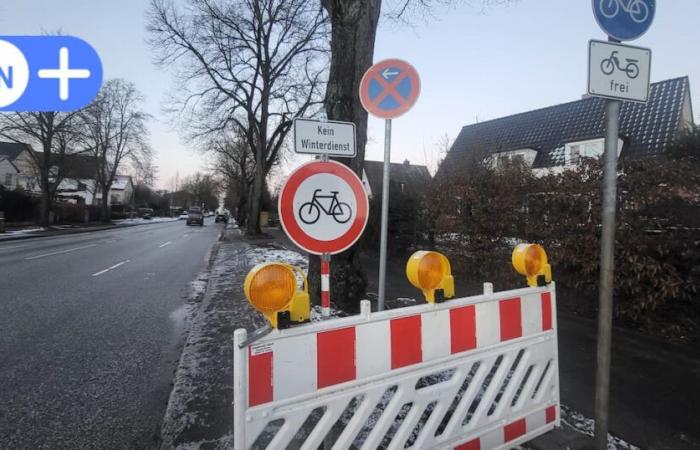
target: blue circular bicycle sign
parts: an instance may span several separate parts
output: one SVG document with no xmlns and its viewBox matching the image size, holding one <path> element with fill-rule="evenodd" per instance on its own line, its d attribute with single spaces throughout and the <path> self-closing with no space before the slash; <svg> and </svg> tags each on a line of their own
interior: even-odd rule
<svg viewBox="0 0 700 450">
<path fill-rule="evenodd" d="M 592 0 L 593 9 L 595 17 L 600 27 L 612 38 L 621 41 L 627 41 L 637 39 L 648 30 L 654 18 L 656 5 L 656 0 Z"/>
</svg>

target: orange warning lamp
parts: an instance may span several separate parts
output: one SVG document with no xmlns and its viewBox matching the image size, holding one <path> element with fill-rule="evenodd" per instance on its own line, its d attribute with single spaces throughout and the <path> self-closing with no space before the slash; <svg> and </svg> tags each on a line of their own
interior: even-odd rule
<svg viewBox="0 0 700 450">
<path fill-rule="evenodd" d="M 300 323 L 307 322 L 310 317 L 310 304 L 307 280 L 300 268 L 288 264 L 272 262 L 259 264 L 254 267 L 246 276 L 244 284 L 244 294 L 253 307 L 265 316 L 273 328 L 286 328 L 292 323 Z M 303 289 L 298 289 L 296 274 L 299 274 L 303 280 Z"/>
<path fill-rule="evenodd" d="M 518 244 L 514 249 L 512 255 L 512 263 L 516 271 L 520 274 L 526 277 L 528 285 L 532 287 L 540 286 L 544 286 L 552 281 L 552 273 L 550 263 L 549 265 L 547 255 L 543 247 L 538 244 Z"/>
<path fill-rule="evenodd" d="M 454 297 L 454 279 L 451 273 L 451 267 L 448 259 L 440 253 L 433 251 L 416 251 L 409 259 L 406 266 L 406 274 L 411 284 L 422 291 L 426 299 L 430 303 L 436 302 L 436 290 L 438 294 L 438 303 L 444 299 Z"/>
</svg>

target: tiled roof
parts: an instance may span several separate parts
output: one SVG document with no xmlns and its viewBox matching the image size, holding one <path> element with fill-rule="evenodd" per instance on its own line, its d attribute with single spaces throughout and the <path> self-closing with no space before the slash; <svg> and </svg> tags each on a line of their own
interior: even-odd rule
<svg viewBox="0 0 700 450">
<path fill-rule="evenodd" d="M 441 167 L 453 169 L 464 159 L 468 151 L 479 151 L 486 155 L 499 152 L 529 148 L 539 151 L 533 167 L 548 167 L 564 164 L 564 144 L 573 142 L 604 137 L 605 111 L 605 99 L 591 97 L 580 100 L 466 126 L 461 131 Z M 690 96 L 688 77 L 682 77 L 651 84 L 649 100 L 646 104 L 623 102 L 620 115 L 620 134 L 626 140 L 621 156 L 626 157 L 648 156 L 662 152 L 671 144 L 679 129 L 685 99 Z"/>
<path fill-rule="evenodd" d="M 422 195 L 431 182 L 431 176 L 426 166 L 420 165 L 414 165 L 406 163 L 390 163 L 390 186 L 396 183 L 404 183 L 406 192 L 412 195 Z M 382 187 L 383 161 L 374 161 L 364 160 L 364 169 L 373 195 L 380 196 Z"/>
<path fill-rule="evenodd" d="M 9 161 L 13 161 L 25 150 L 31 150 L 31 147 L 29 145 L 21 143 L 5 142 L 0 142 L 0 155 L 6 157 Z"/>
</svg>

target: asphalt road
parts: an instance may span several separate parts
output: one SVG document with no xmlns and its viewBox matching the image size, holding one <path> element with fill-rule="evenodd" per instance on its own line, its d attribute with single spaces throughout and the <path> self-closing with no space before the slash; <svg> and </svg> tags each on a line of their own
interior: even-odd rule
<svg viewBox="0 0 700 450">
<path fill-rule="evenodd" d="M 183 221 L 153 224 L 98 232 L 0 243 L 0 448 L 155 448 L 183 336 L 183 320 L 191 282 L 205 265 L 208 254 L 222 227 L 208 218 L 204 227 L 186 227 Z"/>
</svg>

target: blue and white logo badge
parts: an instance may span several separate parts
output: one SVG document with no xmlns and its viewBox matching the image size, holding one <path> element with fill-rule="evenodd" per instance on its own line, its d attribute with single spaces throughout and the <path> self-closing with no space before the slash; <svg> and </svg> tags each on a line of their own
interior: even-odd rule
<svg viewBox="0 0 700 450">
<path fill-rule="evenodd" d="M 95 50 L 86 42 L 78 38 L 67 36 L 0 36 L 0 111 L 75 111 L 89 104 L 99 92 L 102 83 L 103 73 L 101 61 Z"/>
<path fill-rule="evenodd" d="M 592 0 L 593 9 L 595 17 L 599 25 L 603 30 L 609 36 L 620 41 L 627 41 L 637 39 L 648 30 L 655 16 L 656 0 Z"/>
</svg>

